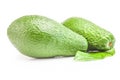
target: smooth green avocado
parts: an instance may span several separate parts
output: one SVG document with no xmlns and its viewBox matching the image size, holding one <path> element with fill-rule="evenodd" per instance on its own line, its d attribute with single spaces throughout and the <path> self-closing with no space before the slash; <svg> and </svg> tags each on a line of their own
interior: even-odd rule
<svg viewBox="0 0 120 80">
<path fill-rule="evenodd" d="M 55 56 L 73 56 L 78 51 L 83 51 L 85 52 L 87 50 L 88 46 L 87 40 L 82 36 L 76 33 L 59 23 L 53 20 L 43 16 L 35 15 L 27 15 L 29 16 L 24 16 L 19 18 L 12 22 L 8 29 L 7 28 L 7 33 L 10 40 L 15 47 L 22 53 L 28 56 L 30 56 L 36 58 L 54 57 Z"/>
<path fill-rule="evenodd" d="M 109 50 L 113 48 L 115 42 L 115 38 L 114 38 L 113 34 L 106 30 L 91 22 L 85 19 L 77 17 L 72 17 L 68 19 L 63 22 L 63 25 L 75 32 L 83 36 L 87 39 L 89 48 L 87 49 L 90 50 L 95 50 L 104 51 Z"/>
</svg>

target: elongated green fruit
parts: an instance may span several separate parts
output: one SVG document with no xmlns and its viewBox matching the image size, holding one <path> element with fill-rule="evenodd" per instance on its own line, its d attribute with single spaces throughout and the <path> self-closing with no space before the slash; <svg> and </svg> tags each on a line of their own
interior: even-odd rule
<svg viewBox="0 0 120 80">
<path fill-rule="evenodd" d="M 115 53 L 115 49 L 113 48 L 109 50 L 104 52 L 91 52 L 89 53 L 88 51 L 88 53 L 80 51 L 77 52 L 74 59 L 78 61 L 85 61 L 98 60 L 103 59 L 107 57 L 113 56 Z"/>
<path fill-rule="evenodd" d="M 12 23 L 9 27 L 7 31 L 8 36 L 10 40 L 19 51 L 24 54 L 28 56 L 34 57 L 37 58 L 51 57 L 58 56 L 70 56 L 75 55 L 75 54 L 78 50 L 82 51 L 86 51 L 88 47 L 88 45 L 86 39 L 82 36 L 76 33 L 62 25 L 51 19 L 47 18 L 43 16 L 33 15 L 27 15 L 29 16 L 24 16 L 17 19 L 13 22 Z"/>
<path fill-rule="evenodd" d="M 75 32 L 79 34 L 84 36 L 87 40 L 89 45 L 89 50 L 93 50 L 96 49 L 102 51 L 108 50 L 112 48 L 113 48 L 115 42 L 115 38 L 114 38 L 113 34 L 106 30 L 100 27 L 89 21 L 85 19 L 76 17 L 71 17 L 73 18 L 70 18 L 63 22 L 63 26 L 64 25 Z"/>
</svg>

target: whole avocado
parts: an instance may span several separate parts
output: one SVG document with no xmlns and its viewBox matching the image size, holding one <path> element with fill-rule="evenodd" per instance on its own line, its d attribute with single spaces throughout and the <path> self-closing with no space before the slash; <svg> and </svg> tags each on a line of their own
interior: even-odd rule
<svg viewBox="0 0 120 80">
<path fill-rule="evenodd" d="M 15 47 L 22 53 L 28 56 L 30 56 L 36 58 L 54 57 L 57 56 L 73 56 L 78 51 L 86 51 L 88 47 L 88 44 L 86 39 L 82 36 L 78 34 L 67 28 L 61 24 L 53 20 L 43 16 L 35 15 L 28 15 L 19 18 L 12 22 L 8 29 L 7 28 L 7 33 L 10 40 Z"/>
<path fill-rule="evenodd" d="M 95 50 L 104 51 L 109 50 L 113 48 L 115 42 L 115 38 L 114 38 L 113 34 L 106 30 L 91 22 L 85 19 L 77 17 L 72 17 L 68 19 L 63 22 L 63 25 L 75 32 L 83 36 L 87 39 L 89 48 L 87 49 L 90 50 Z"/>
</svg>

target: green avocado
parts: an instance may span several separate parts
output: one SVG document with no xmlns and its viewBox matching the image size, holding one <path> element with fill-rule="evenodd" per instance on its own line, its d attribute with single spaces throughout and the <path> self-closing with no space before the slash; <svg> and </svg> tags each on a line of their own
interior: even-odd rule
<svg viewBox="0 0 120 80">
<path fill-rule="evenodd" d="M 12 22 L 8 29 L 7 28 L 7 33 L 10 40 L 15 47 L 22 53 L 28 56 L 30 56 L 36 58 L 43 58 L 59 56 L 71 56 L 75 55 L 76 52 L 80 50 L 81 51 L 86 51 L 88 47 L 88 44 L 86 39 L 82 36 L 76 33 L 59 23 L 53 20 L 43 16 L 35 15 L 28 15 L 19 18 Z"/>
<path fill-rule="evenodd" d="M 72 17 L 68 19 L 63 22 L 63 25 L 75 32 L 83 36 L 87 39 L 88 43 L 88 48 L 89 46 L 88 50 L 95 50 L 104 51 L 109 50 L 113 48 L 115 42 L 115 38 L 114 38 L 113 34 L 106 30 L 91 22 L 85 19 L 77 17 Z"/>
</svg>

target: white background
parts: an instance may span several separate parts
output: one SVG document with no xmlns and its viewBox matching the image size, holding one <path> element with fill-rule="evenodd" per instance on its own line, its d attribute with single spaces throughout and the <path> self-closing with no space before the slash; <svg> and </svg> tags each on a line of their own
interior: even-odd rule
<svg viewBox="0 0 120 80">
<path fill-rule="evenodd" d="M 120 31 L 119 26 L 120 28 L 120 4 L 119 0 L 0 0 L 0 80 L 120 80 Z M 43 59 L 33 59 L 25 56 L 18 52 L 13 46 L 8 39 L 6 32 L 8 27 L 13 20 L 24 15 L 31 15 L 33 14 L 42 15 L 53 19 L 59 22 L 63 21 L 67 18 L 72 16 L 76 16 L 85 18 L 110 31 L 115 35 L 116 39 L 116 46 L 115 44 L 116 54 L 112 57 L 110 57 L 103 60 L 94 61 L 86 62 L 75 62 L 72 57 L 63 58 Z"/>
</svg>

